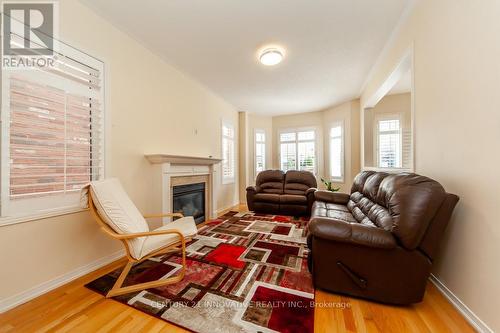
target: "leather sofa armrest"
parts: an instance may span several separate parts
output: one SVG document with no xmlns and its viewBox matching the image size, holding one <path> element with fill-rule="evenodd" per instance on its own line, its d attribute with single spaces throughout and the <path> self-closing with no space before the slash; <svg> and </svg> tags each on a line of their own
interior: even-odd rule
<svg viewBox="0 0 500 333">
<path fill-rule="evenodd" d="M 250 211 L 254 211 L 255 209 L 254 200 L 255 202 L 255 195 L 257 194 L 257 190 L 256 186 L 249 186 L 246 188 L 246 192 L 247 206 Z"/>
<path fill-rule="evenodd" d="M 310 216 L 312 210 L 312 206 L 315 200 L 315 192 L 318 190 L 315 188 L 308 188 L 305 193 L 307 200 L 307 210 L 306 215 Z"/>
<path fill-rule="evenodd" d="M 305 193 L 306 195 L 307 196 L 308 196 L 315 193 L 317 190 L 317 188 L 310 188 L 308 189 L 307 189 Z"/>
<path fill-rule="evenodd" d="M 349 194 L 336 192 L 332 192 L 324 190 L 319 190 L 314 193 L 315 195 L 315 200 L 320 201 L 322 201 L 330 203 L 341 204 L 345 205 L 349 202 L 350 196 Z"/>
<path fill-rule="evenodd" d="M 315 218 L 308 225 L 309 235 L 319 238 L 333 241 L 356 244 L 374 248 L 391 249 L 396 247 L 397 245 L 395 238 L 390 232 L 379 228 L 356 223 L 352 223 L 326 218 Z"/>
<path fill-rule="evenodd" d="M 256 186 L 248 186 L 246 189 L 247 192 L 251 191 L 256 192 L 257 192 Z"/>
</svg>

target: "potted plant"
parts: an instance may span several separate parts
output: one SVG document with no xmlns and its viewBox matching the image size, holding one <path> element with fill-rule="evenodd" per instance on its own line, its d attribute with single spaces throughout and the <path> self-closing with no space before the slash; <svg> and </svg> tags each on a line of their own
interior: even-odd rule
<svg viewBox="0 0 500 333">
<path fill-rule="evenodd" d="M 333 187 L 333 182 L 328 180 L 323 179 L 325 178 L 320 178 L 322 183 L 326 186 L 326 190 L 332 192 L 336 192 L 340 190 L 340 187 L 336 187 L 338 188 Z"/>
</svg>

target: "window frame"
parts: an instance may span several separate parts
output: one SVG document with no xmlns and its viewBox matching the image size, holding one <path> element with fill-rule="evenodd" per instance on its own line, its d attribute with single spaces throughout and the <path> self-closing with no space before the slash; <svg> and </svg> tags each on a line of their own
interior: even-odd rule
<svg viewBox="0 0 500 333">
<path fill-rule="evenodd" d="M 295 155 L 296 159 L 295 164 L 295 170 L 300 170 L 299 163 L 299 155 L 298 144 L 304 142 L 314 142 L 314 168 L 313 173 L 316 177 L 318 174 L 318 128 L 310 126 L 309 127 L 287 128 L 282 128 L 278 130 L 277 145 L 278 143 L 278 154 L 279 170 L 286 171 L 282 169 L 281 162 L 281 143 L 295 143 Z M 314 140 L 299 140 L 298 135 L 299 132 L 307 132 L 310 131 L 314 132 Z M 285 133 L 295 133 L 295 141 L 281 141 L 281 134 Z"/>
<path fill-rule="evenodd" d="M 345 179 L 345 125 L 343 120 L 339 120 L 330 124 L 329 128 L 328 137 L 328 150 L 329 172 L 330 180 L 339 183 L 344 183 Z M 341 173 L 341 177 L 334 177 L 332 173 L 332 140 L 333 138 L 331 132 L 334 127 L 341 127 L 341 133 L 340 137 L 341 143 L 341 157 L 340 155 L 341 163 L 340 167 Z"/>
<path fill-rule="evenodd" d="M 378 114 L 374 116 L 373 123 L 373 127 L 375 130 L 373 131 L 374 137 L 375 137 L 373 141 L 374 145 L 373 150 L 375 152 L 376 162 L 376 166 L 378 169 L 391 170 L 398 170 L 402 169 L 403 160 L 402 153 L 402 121 L 400 113 L 388 113 L 386 114 Z M 399 133 L 399 148 L 400 166 L 388 167 L 384 167 L 380 166 L 380 137 L 379 122 L 387 120 L 398 120 L 399 124 L 398 135 Z"/>
<path fill-rule="evenodd" d="M 1 88 L 0 101 L 1 110 L 0 159 L 0 201 L 5 208 L 0 212 L 0 227 L 20 223 L 81 212 L 87 209 L 81 207 L 79 197 L 79 193 L 75 191 L 74 200 L 65 200 L 62 205 L 50 208 L 27 213 L 23 213 L 15 212 L 5 216 L 4 209 L 8 211 L 10 199 L 9 193 L 10 175 L 10 128 L 9 124 L 10 114 L 10 81 L 11 73 L 15 74 L 16 70 L 2 70 L 0 77 Z M 57 52 L 64 57 L 65 56 L 82 63 L 88 66 L 99 70 L 101 83 L 99 92 L 100 112 L 101 121 L 99 131 L 101 135 L 99 142 L 101 149 L 99 158 L 101 171 L 98 179 L 103 179 L 106 174 L 106 160 L 107 156 L 106 135 L 107 119 L 106 104 L 106 88 L 107 86 L 105 61 L 101 60 L 63 42 L 54 40 L 58 47 Z M 33 70 L 32 80 L 36 83 L 40 83 L 41 71 Z M 39 197 L 40 201 L 57 200 L 62 197 L 56 195 L 55 196 Z M 29 78 L 31 74 L 30 72 L 24 76 Z M 70 85 L 74 85 L 71 81 Z"/>
<path fill-rule="evenodd" d="M 222 118 L 221 125 L 221 156 L 222 161 L 221 164 L 221 181 L 223 185 L 226 185 L 235 183 L 236 175 L 236 138 L 235 127 L 231 121 Z M 232 146 L 232 170 L 233 175 L 230 177 L 224 176 L 224 140 L 226 139 L 232 141 L 233 145 Z M 232 129 L 233 136 L 232 137 L 224 135 L 224 126 Z"/>
<path fill-rule="evenodd" d="M 267 152 L 267 135 L 265 130 L 260 128 L 256 128 L 254 131 L 254 152 L 253 156 L 254 164 L 253 162 L 254 179 L 256 179 L 258 174 L 262 171 L 257 171 L 257 145 L 259 144 L 263 144 L 264 146 L 263 163 L 263 170 L 266 170 L 267 166 L 267 160 L 266 156 Z M 264 141 L 257 141 L 257 134 L 263 134 L 264 136 Z"/>
</svg>

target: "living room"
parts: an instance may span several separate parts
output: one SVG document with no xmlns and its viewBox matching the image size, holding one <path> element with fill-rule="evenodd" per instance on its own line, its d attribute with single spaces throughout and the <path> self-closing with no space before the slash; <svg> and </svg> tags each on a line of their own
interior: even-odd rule
<svg viewBox="0 0 500 333">
<path fill-rule="evenodd" d="M 499 198 L 496 150 L 500 141 L 500 115 L 494 111 L 500 83 L 499 2 L 494 0 L 268 1 L 237 2 L 229 0 L 199 1 L 66 0 L 62 1 L 3 1 L 2 8 L 0 247 L 3 253 L 0 293 L 0 332 L 66 331 L 323 332 L 493 332 L 500 329 L 497 315 L 499 230 L 495 210 Z"/>
</svg>

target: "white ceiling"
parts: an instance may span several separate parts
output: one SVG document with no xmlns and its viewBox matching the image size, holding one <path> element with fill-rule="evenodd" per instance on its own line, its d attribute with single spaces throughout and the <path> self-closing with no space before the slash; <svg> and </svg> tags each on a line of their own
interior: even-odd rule
<svg viewBox="0 0 500 333">
<path fill-rule="evenodd" d="M 276 115 L 319 110 L 357 97 L 368 74 L 410 0 L 200 0 L 170 0 L 166 1 L 150 0 L 81 0 L 99 14 L 130 35 L 174 66 L 202 83 L 241 111 L 270 115 Z M 283 62 L 275 67 L 262 66 L 257 60 L 256 52 L 258 48 L 269 43 L 276 43 L 284 47 L 287 53 Z"/>
</svg>

